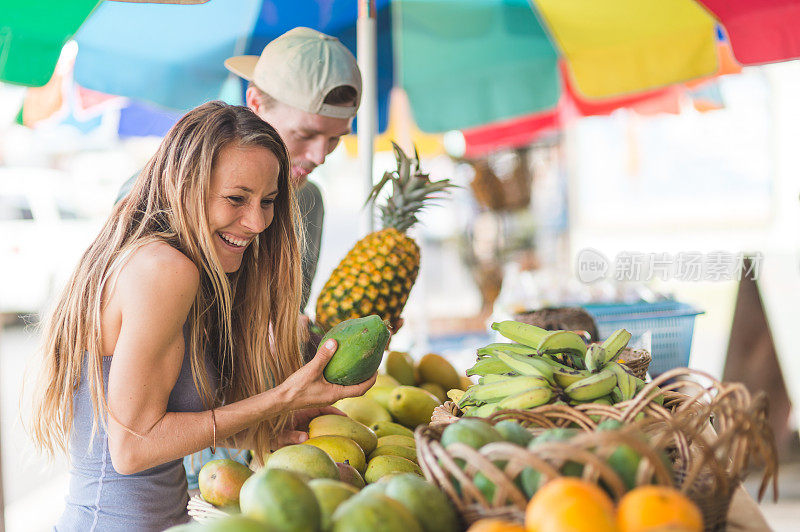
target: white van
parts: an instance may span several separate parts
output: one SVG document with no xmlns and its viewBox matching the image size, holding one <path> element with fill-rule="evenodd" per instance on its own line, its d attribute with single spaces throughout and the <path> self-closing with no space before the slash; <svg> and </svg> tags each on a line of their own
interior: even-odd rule
<svg viewBox="0 0 800 532">
<path fill-rule="evenodd" d="M 41 312 L 67 280 L 78 260 L 99 230 L 100 223 L 82 216 L 69 199 L 80 191 L 69 190 L 69 174 L 56 170 L 30 167 L 0 168 L 0 313 L 26 314 Z"/>
</svg>

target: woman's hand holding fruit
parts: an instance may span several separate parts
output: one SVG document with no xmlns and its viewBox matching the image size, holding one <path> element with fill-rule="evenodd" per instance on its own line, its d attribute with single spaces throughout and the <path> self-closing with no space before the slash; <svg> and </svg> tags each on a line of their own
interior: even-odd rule
<svg viewBox="0 0 800 532">
<path fill-rule="evenodd" d="M 279 387 L 288 395 L 288 408 L 292 410 L 327 406 L 343 398 L 363 395 L 374 384 L 377 373 L 362 383 L 350 386 L 344 386 L 328 382 L 323 375 L 323 371 L 337 349 L 337 341 L 330 339 L 321 346 L 312 360 L 287 378 Z"/>
</svg>

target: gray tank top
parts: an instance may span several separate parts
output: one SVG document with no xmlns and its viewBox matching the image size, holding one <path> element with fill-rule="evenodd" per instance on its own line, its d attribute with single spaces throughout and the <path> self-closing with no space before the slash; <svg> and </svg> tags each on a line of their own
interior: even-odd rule
<svg viewBox="0 0 800 532">
<path fill-rule="evenodd" d="M 54 530 L 61 532 L 106 532 L 161 531 L 168 527 L 189 521 L 186 506 L 188 501 L 187 482 L 182 459 L 177 459 L 132 475 L 121 475 L 113 468 L 108 447 L 108 436 L 102 425 L 99 425 L 90 448 L 93 413 L 87 378 L 82 380 L 74 396 L 74 414 L 70 445 L 71 464 L 69 493 L 66 499 L 66 507 Z M 188 349 L 184 349 L 183 361 L 179 376 L 169 398 L 167 412 L 194 412 L 206 410 L 193 382 Z M 112 357 L 103 357 L 103 377 L 106 391 Z M 207 362 L 213 386 L 218 384 L 218 377 Z M 86 376 L 88 363 L 85 356 L 82 374 Z"/>
</svg>

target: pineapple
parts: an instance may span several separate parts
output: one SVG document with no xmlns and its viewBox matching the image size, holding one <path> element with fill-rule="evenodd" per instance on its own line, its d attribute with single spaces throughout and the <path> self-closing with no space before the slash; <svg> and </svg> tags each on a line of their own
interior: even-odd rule
<svg viewBox="0 0 800 532">
<path fill-rule="evenodd" d="M 386 172 L 380 182 L 372 190 L 366 202 L 375 201 L 383 187 L 391 180 L 394 189 L 385 204 L 378 207 L 383 228 L 369 234 L 354 245 L 333 272 L 318 297 L 316 308 L 316 321 L 326 331 L 343 320 L 377 314 L 394 328 L 397 324 L 406 301 L 418 274 L 420 259 L 419 246 L 404 233 L 418 221 L 417 214 L 436 193 L 453 186 L 448 180 L 431 182 L 427 174 L 421 173 L 419 169 L 419 157 L 415 149 L 415 159 L 411 159 L 393 142 L 398 168 L 391 172 Z"/>
</svg>

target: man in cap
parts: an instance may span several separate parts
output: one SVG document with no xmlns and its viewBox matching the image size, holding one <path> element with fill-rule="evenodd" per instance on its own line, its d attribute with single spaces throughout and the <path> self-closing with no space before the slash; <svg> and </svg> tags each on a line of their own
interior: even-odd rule
<svg viewBox="0 0 800 532">
<path fill-rule="evenodd" d="M 350 51 L 335 38 L 308 28 L 299 27 L 291 30 L 267 44 L 260 56 L 237 56 L 225 61 L 226 69 L 249 81 L 246 93 L 246 105 L 276 129 L 287 146 L 292 164 L 292 177 L 298 189 L 298 199 L 306 231 L 307 242 L 303 255 L 303 288 L 301 310 L 305 309 L 318 260 L 324 211 L 321 194 L 317 186 L 307 181 L 307 177 L 337 146 L 342 136 L 351 132 L 351 125 L 360 103 L 361 91 L 361 76 L 355 58 Z"/>
<path fill-rule="evenodd" d="M 292 164 L 291 177 L 296 187 L 306 238 L 302 259 L 303 286 L 300 312 L 305 311 L 319 256 L 324 210 L 320 189 L 306 178 L 316 167 L 321 165 L 338 144 L 342 136 L 348 134 L 360 103 L 362 82 L 355 57 L 338 39 L 308 28 L 296 27 L 267 44 L 260 56 L 237 56 L 225 60 L 226 68 L 249 82 L 245 95 L 246 105 L 277 130 L 287 146 Z M 186 457 L 184 461 L 190 491 L 197 488 L 197 475 L 203 464 L 212 459 L 231 458 L 248 462 L 248 453 L 220 448 L 214 456 L 208 450 Z M 294 431 L 284 435 L 282 444 L 299 443 L 308 435 Z M 118 200 L 127 195 L 137 175 L 123 185 Z M 309 341 L 311 357 L 316 351 L 316 343 L 313 339 Z"/>
<path fill-rule="evenodd" d="M 351 132 L 351 125 L 360 104 L 362 81 L 355 57 L 338 39 L 305 27 L 297 27 L 278 37 L 266 45 L 260 56 L 236 56 L 225 60 L 225 68 L 249 82 L 245 96 L 246 105 L 277 130 L 287 146 L 292 164 L 291 175 L 296 187 L 306 238 L 302 263 L 303 284 L 301 312 L 306 308 L 319 257 L 324 210 L 320 189 L 306 178 L 319 165 L 321 165 L 338 144 L 342 136 Z M 136 176 L 124 183 L 117 201 L 128 193 Z"/>
</svg>

